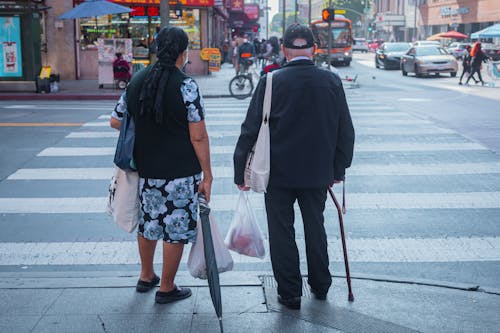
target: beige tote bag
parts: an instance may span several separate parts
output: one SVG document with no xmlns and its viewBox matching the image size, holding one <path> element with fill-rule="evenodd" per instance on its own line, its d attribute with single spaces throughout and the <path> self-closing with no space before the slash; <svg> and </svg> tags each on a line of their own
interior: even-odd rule
<svg viewBox="0 0 500 333">
<path fill-rule="evenodd" d="M 115 166 L 115 171 L 110 183 L 106 213 L 112 216 L 115 223 L 124 230 L 132 234 L 138 223 L 139 219 L 140 202 L 139 199 L 139 176 L 137 172 L 131 171 L 125 171 Z"/>
<path fill-rule="evenodd" d="M 245 185 L 250 187 L 254 191 L 260 193 L 265 193 L 268 185 L 270 172 L 270 143 L 269 118 L 271 106 L 272 88 L 272 77 L 273 73 L 269 72 L 267 76 L 265 93 L 263 105 L 263 117 L 256 143 L 248 155 L 246 164 L 244 177 Z"/>
</svg>

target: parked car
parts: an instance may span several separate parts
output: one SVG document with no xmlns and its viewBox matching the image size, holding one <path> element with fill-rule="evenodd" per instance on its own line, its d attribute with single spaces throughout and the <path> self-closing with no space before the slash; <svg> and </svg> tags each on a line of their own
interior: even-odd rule
<svg viewBox="0 0 500 333">
<path fill-rule="evenodd" d="M 445 49 L 457 59 L 462 59 L 467 53 L 466 46 L 471 44 L 466 43 L 454 42 L 452 43 Z"/>
<path fill-rule="evenodd" d="M 482 48 L 487 56 L 493 60 L 494 61 L 499 61 L 500 59 L 500 45 L 498 45 L 490 43 L 482 43 Z"/>
<path fill-rule="evenodd" d="M 411 46 L 411 43 L 402 42 L 390 43 L 386 42 L 381 45 L 376 51 L 375 56 L 375 64 L 376 68 L 382 67 L 385 69 L 400 69 L 401 58 L 403 54 L 405 54 Z"/>
<path fill-rule="evenodd" d="M 368 43 L 369 51 L 373 52 L 380 47 L 380 45 L 384 43 L 384 41 L 382 40 L 369 40 Z"/>
<path fill-rule="evenodd" d="M 431 41 L 426 40 L 422 41 L 417 41 L 413 42 L 413 46 L 441 46 L 440 42 L 436 41 Z"/>
<path fill-rule="evenodd" d="M 354 38 L 353 42 L 353 46 L 352 48 L 353 52 L 356 51 L 358 51 L 366 53 L 369 51 L 368 43 L 365 38 Z"/>
<path fill-rule="evenodd" d="M 406 77 L 409 72 L 413 72 L 418 77 L 433 73 L 437 75 L 440 73 L 450 73 L 451 77 L 455 77 L 458 69 L 458 63 L 454 56 L 450 55 L 444 48 L 436 46 L 421 46 L 417 47 L 413 46 L 403 56 L 401 60 L 401 67 L 402 75 Z"/>
</svg>

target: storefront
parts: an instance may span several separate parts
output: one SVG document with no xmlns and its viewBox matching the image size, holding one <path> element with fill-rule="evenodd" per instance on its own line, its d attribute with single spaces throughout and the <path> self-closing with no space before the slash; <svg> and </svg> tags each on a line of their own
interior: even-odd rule
<svg viewBox="0 0 500 333">
<path fill-rule="evenodd" d="M 16 90 L 25 83 L 34 88 L 34 81 L 41 68 L 40 51 L 40 11 L 42 7 L 30 1 L 0 1 L 0 90 Z"/>
<path fill-rule="evenodd" d="M 160 26 L 159 0 L 113 0 L 118 4 L 130 7 L 133 11 L 129 13 L 105 16 L 94 18 L 80 19 L 77 32 L 79 59 L 79 78 L 86 79 L 92 79 L 97 77 L 97 62 L 98 38 L 125 38 L 132 39 L 133 63 L 146 65 L 154 59 L 154 51 L 152 47 L 154 37 Z M 208 74 L 208 64 L 200 59 L 199 54 L 202 48 L 208 47 L 209 25 L 214 0 L 180 0 L 179 2 L 171 1 L 169 24 L 180 27 L 188 33 L 190 41 L 190 59 L 191 63 L 187 68 L 187 72 L 191 74 Z"/>
<path fill-rule="evenodd" d="M 500 21 L 500 8 L 498 0 L 442 0 L 440 1 L 427 1 L 427 3 L 420 6 L 421 17 L 419 23 L 425 36 L 429 36 L 434 34 L 451 30 L 456 30 L 465 34 L 469 34 L 480 30 Z"/>
</svg>

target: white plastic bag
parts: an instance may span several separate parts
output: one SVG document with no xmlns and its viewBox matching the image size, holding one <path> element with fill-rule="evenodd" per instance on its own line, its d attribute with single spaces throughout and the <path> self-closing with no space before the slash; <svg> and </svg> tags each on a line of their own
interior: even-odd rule
<svg viewBox="0 0 500 333">
<path fill-rule="evenodd" d="M 203 233 L 201 220 L 198 220 L 197 225 L 197 235 L 196 242 L 192 246 L 189 255 L 187 265 L 190 273 L 194 278 L 207 279 L 207 272 L 204 251 Z M 233 259 L 223 240 L 216 223 L 211 213 L 209 214 L 210 225 L 216 260 L 219 274 L 220 273 L 233 270 Z"/>
<path fill-rule="evenodd" d="M 114 222 L 124 230 L 130 233 L 132 233 L 138 224 L 140 204 L 139 199 L 139 177 L 137 172 L 125 171 L 115 166 L 115 170 L 109 186 L 109 192 L 106 212 L 113 217 Z"/>
<path fill-rule="evenodd" d="M 226 244 L 229 249 L 241 254 L 253 257 L 264 258 L 265 254 L 264 239 L 262 232 L 257 223 L 255 215 L 250 204 L 247 192 L 241 190 L 234 216 L 228 232 L 225 239 Z"/>
</svg>

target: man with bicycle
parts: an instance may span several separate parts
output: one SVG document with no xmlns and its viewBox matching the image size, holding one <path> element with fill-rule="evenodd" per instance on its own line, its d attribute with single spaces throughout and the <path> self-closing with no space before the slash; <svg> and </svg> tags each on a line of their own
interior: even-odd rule
<svg viewBox="0 0 500 333">
<path fill-rule="evenodd" d="M 247 72 L 249 67 L 253 64 L 253 60 L 255 59 L 255 50 L 253 44 L 249 42 L 247 38 L 245 38 L 240 46 L 238 46 L 238 62 L 236 68 L 236 75 L 241 74 Z"/>
</svg>

